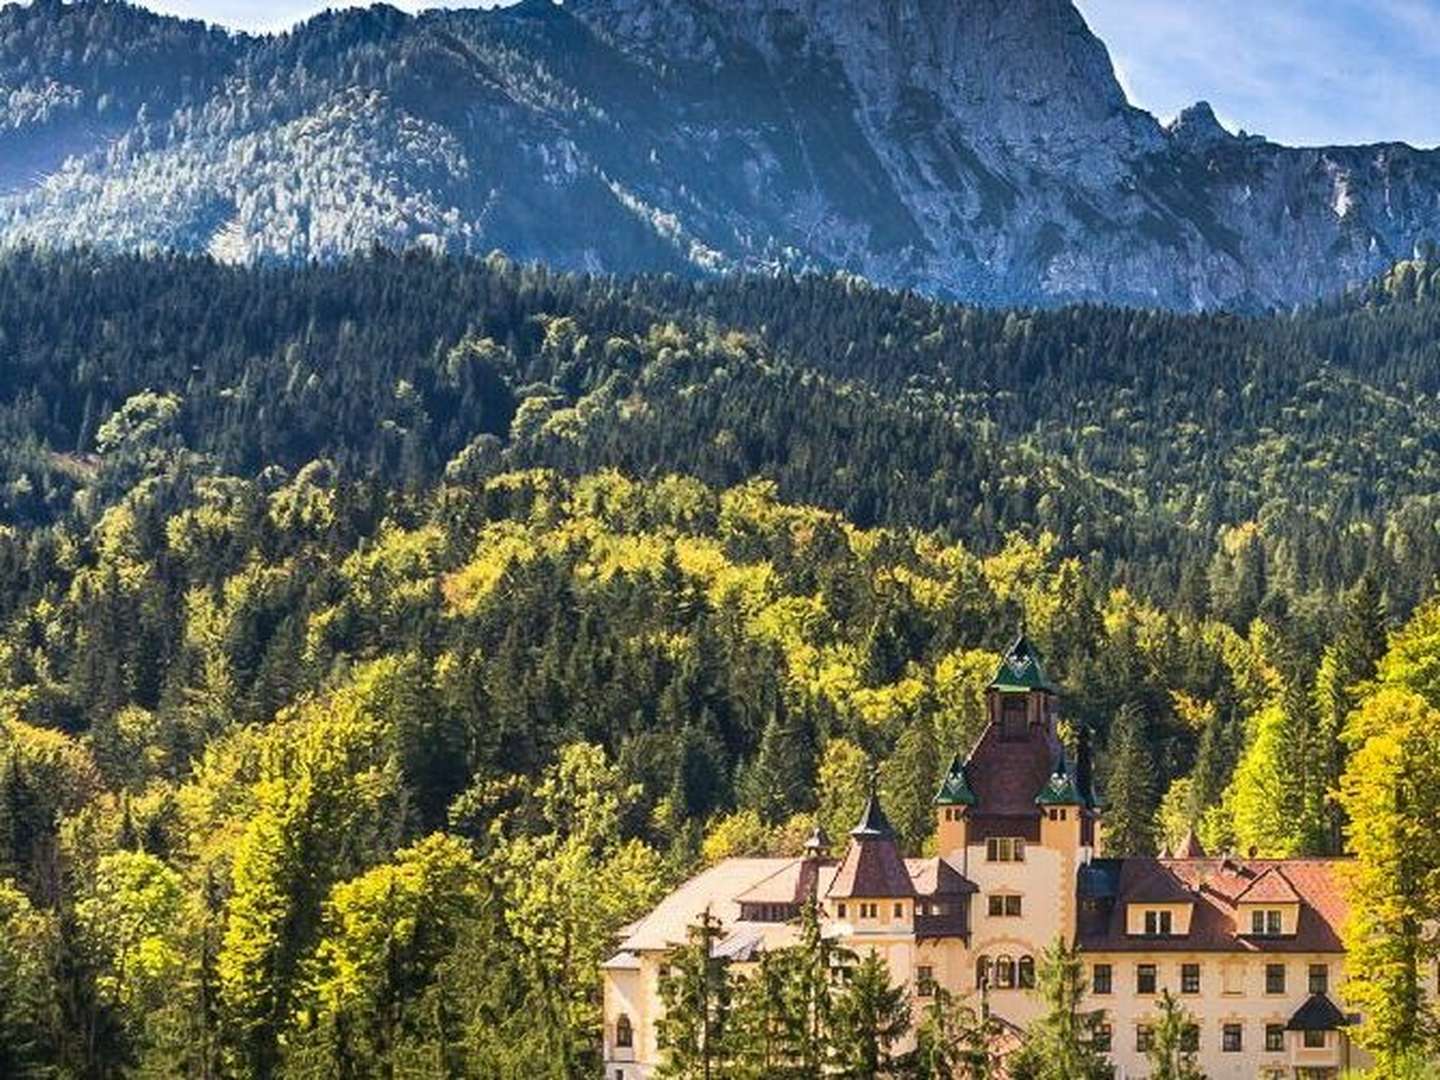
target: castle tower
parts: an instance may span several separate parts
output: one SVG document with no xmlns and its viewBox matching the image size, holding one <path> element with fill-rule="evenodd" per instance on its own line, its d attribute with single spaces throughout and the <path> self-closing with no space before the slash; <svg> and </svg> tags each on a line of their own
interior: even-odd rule
<svg viewBox="0 0 1440 1080">
<path fill-rule="evenodd" d="M 976 798 L 965 774 L 964 763 L 958 753 L 953 759 L 934 801 L 937 817 L 937 852 L 943 858 L 953 859 L 961 872 L 965 871 L 965 857 L 968 846 L 968 824 L 966 816 L 970 808 L 976 804 Z"/>
<path fill-rule="evenodd" d="M 826 894 L 826 903 L 831 918 L 851 925 L 856 934 L 907 934 L 913 932 L 916 890 L 909 871 L 898 849 L 894 832 L 884 813 L 878 795 L 872 793 L 859 824 L 851 831 L 848 849 Z"/>
</svg>

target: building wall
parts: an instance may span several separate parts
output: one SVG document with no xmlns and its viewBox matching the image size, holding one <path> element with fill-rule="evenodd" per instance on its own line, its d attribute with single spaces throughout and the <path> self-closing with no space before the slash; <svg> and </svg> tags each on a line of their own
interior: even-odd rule
<svg viewBox="0 0 1440 1080">
<path fill-rule="evenodd" d="M 649 1080 L 660 1057 L 657 1042 L 657 1023 L 664 1011 L 659 991 L 659 974 L 662 957 L 657 954 L 640 954 L 638 969 L 606 969 L 603 973 L 603 1006 L 605 1073 L 606 1080 Z M 630 1019 L 633 1035 L 633 1047 L 627 1050 L 616 1045 L 617 1024 L 622 1013 Z"/>
<path fill-rule="evenodd" d="M 1103 1011 L 1111 1028 L 1117 1080 L 1144 1077 L 1150 1071 L 1143 1052 L 1137 1049 L 1138 1026 L 1157 1022 L 1161 990 L 1168 989 L 1195 1018 L 1200 1029 L 1199 1058 L 1203 1071 L 1213 1080 L 1253 1080 L 1276 1068 L 1291 1076 L 1295 1067 L 1342 1068 L 1363 1065 L 1362 1057 L 1339 1034 L 1331 1033 L 1325 1050 L 1305 1051 L 1298 1033 L 1286 1033 L 1282 1051 L 1265 1050 L 1266 1024 L 1284 1025 L 1309 996 L 1308 980 L 1310 964 L 1325 964 L 1329 971 L 1329 996 L 1337 1000 L 1343 977 L 1343 954 L 1142 953 L 1084 953 L 1087 982 L 1092 982 L 1096 964 L 1110 964 L 1114 988 L 1110 994 L 1089 994 L 1087 1007 Z M 1285 992 L 1271 995 L 1266 989 L 1266 965 L 1286 965 Z M 1137 967 L 1142 964 L 1156 965 L 1156 994 L 1143 994 L 1137 990 Z M 1181 971 L 1184 964 L 1200 965 L 1200 992 L 1182 993 Z M 1233 1053 L 1223 1050 L 1223 1028 L 1230 1023 L 1241 1024 L 1242 1049 Z"/>
</svg>

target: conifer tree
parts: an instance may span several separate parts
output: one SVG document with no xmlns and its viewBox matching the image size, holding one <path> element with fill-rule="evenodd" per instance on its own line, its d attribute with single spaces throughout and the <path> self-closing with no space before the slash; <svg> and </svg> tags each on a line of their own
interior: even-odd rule
<svg viewBox="0 0 1440 1080">
<path fill-rule="evenodd" d="M 913 1076 L 918 1080 L 990 1080 L 1001 1075 L 1002 1060 L 993 1048 L 1000 1033 L 999 1025 L 989 1016 L 984 1006 L 978 1010 L 958 1000 L 943 987 L 935 986 L 922 1012 L 916 1035 L 917 1045 L 913 1062 Z"/>
<path fill-rule="evenodd" d="M 1150 1080 L 1205 1080 L 1205 1075 L 1199 1068 L 1197 1062 L 1197 1042 L 1198 1028 L 1193 1017 L 1167 989 L 1162 992 L 1159 1004 L 1159 1018 L 1154 1027 L 1153 1040 L 1146 1056 L 1151 1066 Z"/>
<path fill-rule="evenodd" d="M 814 787 L 815 757 L 813 745 L 800 717 L 790 716 L 782 701 L 777 701 L 774 710 L 766 722 L 756 757 L 743 771 L 739 785 L 741 807 L 756 811 L 763 823 L 774 826 L 781 823 L 806 806 Z"/>
<path fill-rule="evenodd" d="M 1141 709 L 1133 703 L 1122 707 L 1112 726 L 1109 741 L 1110 750 L 1105 791 L 1106 811 L 1103 839 L 1107 856 L 1126 856 L 1155 854 L 1155 815 L 1158 803 L 1154 760 L 1148 745 L 1148 725 Z"/>
<path fill-rule="evenodd" d="M 1081 1011 L 1086 989 L 1082 961 L 1076 947 L 1058 938 L 1042 955 L 1037 970 L 1036 992 L 1045 1011 L 1027 1030 L 1022 1047 L 1006 1066 L 1012 1080 L 1106 1080 L 1111 1074 L 1110 1065 L 1097 1046 L 1096 1034 L 1102 1013 Z"/>
<path fill-rule="evenodd" d="M 911 1027 L 911 1012 L 907 990 L 902 986 L 892 986 L 887 964 L 873 950 L 849 971 L 847 983 L 835 999 L 829 1042 L 829 1067 L 825 1075 L 851 1080 L 878 1080 L 901 1075 L 906 1063 L 895 1050 Z"/>
<path fill-rule="evenodd" d="M 731 989 L 726 962 L 713 954 L 722 931 L 721 922 L 707 910 L 687 934 L 688 942 L 668 953 L 659 989 L 666 1010 L 658 1025 L 658 1044 L 664 1060 L 656 1075 L 670 1080 L 715 1080 L 728 1074 L 731 1010 Z"/>
</svg>

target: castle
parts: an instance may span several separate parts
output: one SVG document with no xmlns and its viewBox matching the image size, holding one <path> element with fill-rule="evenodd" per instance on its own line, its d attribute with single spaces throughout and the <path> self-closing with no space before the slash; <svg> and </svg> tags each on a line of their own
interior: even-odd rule
<svg viewBox="0 0 1440 1080">
<path fill-rule="evenodd" d="M 1345 973 L 1341 932 L 1346 906 L 1336 859 L 1265 860 L 1208 856 L 1192 837 L 1174 857 L 1100 858 L 1103 807 L 1092 791 L 1088 746 L 1083 738 L 1072 766 L 1057 732 L 1057 694 L 1023 633 L 1006 656 L 987 691 L 988 725 L 968 758 L 954 760 L 936 796 L 938 858 L 902 859 L 878 798 L 872 798 L 839 860 L 830 857 L 822 833 L 813 837 L 802 857 L 727 859 L 691 879 L 630 928 L 603 970 L 606 1080 L 644 1080 L 658 1065 L 659 976 L 667 952 L 707 910 L 723 924 L 717 951 L 743 965 L 763 950 L 794 944 L 801 903 L 815 898 L 826 930 L 859 955 L 874 951 L 887 962 L 893 982 L 909 987 L 917 1016 L 935 986 L 985 1002 L 991 1014 L 1019 1032 L 1041 1012 L 1033 990 L 1039 955 L 1057 937 L 1076 943 L 1086 964 L 1087 1009 L 1104 1011 L 1102 1034 L 1118 1079 L 1144 1077 L 1161 992 L 1168 989 L 1197 1021 L 1192 1036 L 1201 1067 L 1210 1078 L 1326 1080 L 1365 1062 L 1346 1034 L 1353 1020 L 1335 1004 Z"/>
</svg>

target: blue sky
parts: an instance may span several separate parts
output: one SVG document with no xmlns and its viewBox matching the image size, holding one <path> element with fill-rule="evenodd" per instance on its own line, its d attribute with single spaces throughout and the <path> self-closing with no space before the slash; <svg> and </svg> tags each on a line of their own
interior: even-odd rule
<svg viewBox="0 0 1440 1080">
<path fill-rule="evenodd" d="M 1131 99 L 1165 119 L 1199 98 L 1210 100 L 1225 123 L 1292 144 L 1359 143 L 1398 139 L 1426 146 L 1440 145 L 1440 0 L 1076 0 L 1092 26 L 1109 46 Z M 281 29 L 325 6 L 322 0 L 149 0 L 151 7 L 249 29 Z M 397 6 L 413 10 L 435 3 L 398 1 Z"/>
</svg>

